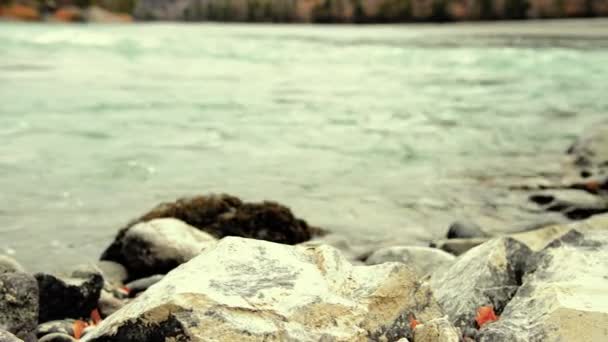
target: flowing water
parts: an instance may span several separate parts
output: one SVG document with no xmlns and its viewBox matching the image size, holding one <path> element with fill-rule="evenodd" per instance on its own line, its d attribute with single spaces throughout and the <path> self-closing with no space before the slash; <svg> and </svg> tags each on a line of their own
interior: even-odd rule
<svg viewBox="0 0 608 342">
<path fill-rule="evenodd" d="M 398 241 L 420 244 L 443 235 L 450 221 L 461 216 L 506 225 L 522 211 L 509 201 L 501 202 L 499 189 L 481 184 L 483 179 L 532 176 L 557 169 L 553 161 L 584 128 L 608 115 L 608 24 L 607 20 L 486 24 L 375 26 L 312 26 L 195 24 L 83 25 L 0 24 L 0 253 L 8 253 L 35 270 L 95 259 L 121 225 L 160 202 L 183 196 L 213 192 L 227 192 L 249 200 L 273 199 L 291 206 L 297 215 L 358 242 Z"/>
</svg>

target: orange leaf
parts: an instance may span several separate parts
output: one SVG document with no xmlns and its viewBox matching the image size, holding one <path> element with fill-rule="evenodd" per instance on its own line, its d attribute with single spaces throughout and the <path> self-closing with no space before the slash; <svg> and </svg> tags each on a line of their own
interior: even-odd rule
<svg viewBox="0 0 608 342">
<path fill-rule="evenodd" d="M 475 320 L 480 328 L 484 325 L 498 320 L 500 318 L 495 314 L 493 306 L 483 306 L 478 308 Z"/>
<path fill-rule="evenodd" d="M 79 339 L 80 339 L 84 330 L 87 326 L 87 323 L 81 320 L 76 320 L 73 324 L 73 330 L 74 338 Z"/>
<path fill-rule="evenodd" d="M 98 310 L 99 309 L 94 309 L 91 313 L 90 315 L 92 320 L 95 325 L 98 325 L 100 322 L 101 324 L 102 319 Z"/>
<path fill-rule="evenodd" d="M 416 326 L 421 323 L 417 320 L 416 320 L 414 315 L 412 314 L 410 314 L 408 318 L 409 318 L 409 324 L 412 331 L 415 330 Z"/>
</svg>

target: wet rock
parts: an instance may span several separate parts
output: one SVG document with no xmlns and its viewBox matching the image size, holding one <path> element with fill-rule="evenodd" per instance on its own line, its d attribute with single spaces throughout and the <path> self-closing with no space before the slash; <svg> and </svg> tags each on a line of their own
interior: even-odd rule
<svg viewBox="0 0 608 342">
<path fill-rule="evenodd" d="M 74 342 L 78 341 L 74 338 L 72 336 L 60 333 L 53 333 L 46 335 L 37 341 L 40 342 Z"/>
<path fill-rule="evenodd" d="M 561 190 L 554 190 L 539 192 L 530 196 L 530 200 L 536 203 L 544 210 L 561 212 L 570 219 L 575 220 L 585 219 L 593 215 L 608 212 L 608 201 L 602 197 L 596 196 L 586 191 L 571 189 L 565 189 Z"/>
<path fill-rule="evenodd" d="M 594 230 L 583 233 L 573 230 L 555 240 L 531 259 L 529 263 L 529 268 L 517 293 L 504 309 L 499 320 L 483 327 L 478 337 L 481 342 L 500 341 L 545 341 L 549 342 L 568 341 L 604 341 L 608 340 L 608 284 L 608 230 Z"/>
<path fill-rule="evenodd" d="M 398 263 L 387 263 L 375 266 L 351 266 L 335 248 L 327 246 L 312 247 L 292 246 L 235 237 L 226 237 L 210 248 L 165 276 L 163 280 L 136 298 L 128 305 L 103 321 L 96 330 L 83 341 L 123 341 L 128 338 L 132 342 L 146 341 L 232 340 L 236 341 L 271 340 L 354 340 L 377 339 L 396 340 L 407 335 L 409 328 L 408 315 L 412 314 L 424 321 L 443 316 L 427 285 L 416 281 L 414 272 L 406 265 Z"/>
<path fill-rule="evenodd" d="M 470 250 L 461 256 L 447 269 L 438 270 L 431 275 L 430 283 L 438 301 L 445 310 L 454 325 L 462 329 L 475 326 L 475 317 L 477 308 L 491 304 L 499 313 L 515 293 L 520 284 L 526 260 L 531 255 L 531 251 L 526 245 L 511 238 L 498 238 L 489 241 Z"/>
<path fill-rule="evenodd" d="M 166 273 L 181 264 L 189 260 L 197 255 L 208 246 L 216 241 L 212 236 L 189 225 L 179 220 L 171 218 L 155 219 L 148 222 L 141 222 L 131 227 L 118 237 L 110 248 L 114 252 L 110 255 L 104 253 L 104 258 L 120 263 L 126 267 L 130 277 L 139 278 L 158 273 Z"/>
<path fill-rule="evenodd" d="M 19 338 L 7 331 L 0 329 L 0 342 L 23 342 L 23 340 Z"/>
<path fill-rule="evenodd" d="M 139 223 L 161 218 L 175 218 L 212 235 L 217 238 L 228 236 L 239 236 L 288 244 L 295 244 L 310 240 L 314 234 L 321 235 L 321 230 L 310 226 L 304 221 L 295 217 L 290 210 L 286 207 L 274 202 L 252 203 L 244 203 L 238 198 L 227 195 L 211 195 L 179 200 L 175 202 L 162 204 L 119 231 L 115 240 L 103 253 L 101 259 L 114 261 L 126 266 L 132 278 L 138 278 L 157 273 L 165 273 L 179 264 L 172 260 L 166 264 L 151 266 L 146 254 L 140 255 L 140 248 L 135 245 L 130 246 L 124 242 L 129 239 L 128 232 Z M 178 240 L 179 234 L 171 235 L 171 240 Z M 159 238 L 159 243 L 168 243 Z M 148 227 L 147 232 L 156 230 Z M 167 229 L 171 232 L 179 229 Z M 135 241 L 141 240 L 136 236 Z M 135 253 L 129 249 L 135 249 Z"/>
<path fill-rule="evenodd" d="M 146 290 L 151 286 L 157 283 L 163 279 L 164 275 L 159 274 L 144 278 L 138 279 L 128 283 L 126 286 L 129 289 L 130 295 L 134 296 L 136 294 L 142 292 Z"/>
<path fill-rule="evenodd" d="M 44 322 L 69 318 L 78 318 L 89 317 L 90 313 L 97 305 L 103 285 L 103 277 L 97 273 L 88 274 L 86 277 L 80 278 L 61 277 L 49 274 L 39 273 L 35 275 L 38 282 L 40 293 L 40 300 L 39 321 Z"/>
<path fill-rule="evenodd" d="M 462 221 L 457 221 L 451 224 L 448 230 L 447 239 L 464 238 L 486 238 L 490 236 L 485 232 L 474 222 L 461 220 Z"/>
<path fill-rule="evenodd" d="M 17 261 L 10 257 L 5 255 L 0 255 L 0 274 L 4 273 L 21 272 L 25 272 L 25 270 Z"/>
<path fill-rule="evenodd" d="M 35 333 L 38 320 L 38 287 L 35 279 L 29 274 L 18 272 L 0 274 L 0 327 L 26 342 L 35 341 Z"/>
<path fill-rule="evenodd" d="M 417 326 L 414 331 L 414 342 L 459 342 L 460 340 L 461 332 L 451 324 L 447 317 L 442 317 L 426 322 Z"/>
<path fill-rule="evenodd" d="M 73 329 L 74 327 L 75 319 L 64 319 L 62 320 L 58 320 L 50 321 L 43 323 L 38 326 L 36 330 L 36 334 L 39 339 L 44 336 L 55 333 L 61 334 L 65 334 L 71 336 L 75 335 Z"/>
<path fill-rule="evenodd" d="M 453 263 L 456 258 L 451 254 L 435 248 L 411 246 L 394 246 L 380 249 L 373 253 L 365 262 L 368 265 L 374 265 L 389 262 L 400 262 L 408 265 L 413 268 L 421 275 L 425 275 L 430 273 L 439 268 Z"/>
<path fill-rule="evenodd" d="M 437 248 L 442 250 L 448 253 L 458 256 L 465 253 L 471 249 L 488 241 L 488 238 L 472 238 L 470 239 L 454 239 L 433 241 L 430 245 L 430 247 Z"/>
</svg>

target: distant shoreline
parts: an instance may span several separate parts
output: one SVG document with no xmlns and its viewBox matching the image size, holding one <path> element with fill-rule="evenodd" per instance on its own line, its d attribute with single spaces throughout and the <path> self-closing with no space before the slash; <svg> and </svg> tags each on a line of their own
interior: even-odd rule
<svg viewBox="0 0 608 342">
<path fill-rule="evenodd" d="M 473 1 L 449 0 L 286 0 L 279 2 L 272 0 L 238 0 L 234 1 L 212 0 L 178 0 L 170 2 L 154 0 L 84 0 L 79 2 L 67 0 L 0 0 L 0 20 L 67 22 L 142 22 L 157 21 L 182 22 L 283 23 L 348 24 L 444 23 L 455 22 L 482 22 L 549 19 L 582 19 L 608 17 L 608 4 L 578 0 L 549 1 L 537 0 Z"/>
</svg>

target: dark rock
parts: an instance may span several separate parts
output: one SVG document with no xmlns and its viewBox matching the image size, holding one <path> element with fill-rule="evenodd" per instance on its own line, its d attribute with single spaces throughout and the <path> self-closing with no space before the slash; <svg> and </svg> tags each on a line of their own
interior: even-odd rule
<svg viewBox="0 0 608 342">
<path fill-rule="evenodd" d="M 424 322 L 444 316 L 434 299 L 428 285 L 417 281 L 413 270 L 401 263 L 389 263 L 373 266 L 353 266 L 334 248 L 327 246 L 312 247 L 292 246 L 236 237 L 226 237 L 193 259 L 166 275 L 162 280 L 117 312 L 104 320 L 84 341 L 91 342 L 129 341 L 136 342 L 212 340 L 217 341 L 246 341 L 267 340 L 304 341 L 335 340 L 349 341 L 378 340 L 395 341 L 404 336 L 409 325 L 408 318 L 411 313 Z"/>
<path fill-rule="evenodd" d="M 608 232 L 605 225 L 603 229 L 592 229 L 583 233 L 577 230 L 572 230 L 552 242 L 542 250 L 529 259 L 527 272 L 523 278 L 523 284 L 504 309 L 499 320 L 483 327 L 479 332 L 478 341 L 486 342 L 501 341 L 545 341 L 549 342 L 568 341 L 608 341 L 608 335 L 608 279 Z"/>
<path fill-rule="evenodd" d="M 120 240 L 115 241 L 114 246 L 120 246 L 120 250 L 115 250 L 114 254 L 128 270 L 128 274 L 135 279 L 159 273 L 163 274 L 196 256 L 203 250 L 216 241 L 212 236 L 189 225 L 179 220 L 171 218 L 164 218 L 138 223 L 131 227 L 121 235 Z"/>
<path fill-rule="evenodd" d="M 450 225 L 447 235 L 447 239 L 462 238 L 483 238 L 490 236 L 480 228 L 475 222 L 469 221 L 456 221 Z"/>
<path fill-rule="evenodd" d="M 35 333 L 38 320 L 38 287 L 35 279 L 29 274 L 17 272 L 0 274 L 0 327 L 27 342 L 36 340 Z"/>
<path fill-rule="evenodd" d="M 458 256 L 465 253 L 471 249 L 475 247 L 488 241 L 488 238 L 472 238 L 470 239 L 454 239 L 442 240 L 434 241 L 430 243 L 430 247 L 437 248 L 442 250 L 448 253 Z"/>
<path fill-rule="evenodd" d="M 379 249 L 366 259 L 365 263 L 368 265 L 374 265 L 389 262 L 401 262 L 408 265 L 416 270 L 418 274 L 423 276 L 430 273 L 439 268 L 450 264 L 454 262 L 456 258 L 451 254 L 435 248 L 412 246 L 394 246 Z"/>
<path fill-rule="evenodd" d="M 65 319 L 63 320 L 59 320 L 49 321 L 38 325 L 36 332 L 37 337 L 40 338 L 47 335 L 55 333 L 64 334 L 71 336 L 75 335 L 73 329 L 74 327 L 75 319 Z"/>
<path fill-rule="evenodd" d="M 143 261 L 139 255 L 133 257 L 134 253 L 143 250 L 134 244 L 128 245 L 125 239 L 129 231 L 139 223 L 161 218 L 175 218 L 212 235 L 217 238 L 228 236 L 238 236 L 287 244 L 297 244 L 308 240 L 315 234 L 322 234 L 320 229 L 311 227 L 304 221 L 295 217 L 290 210 L 286 207 L 274 202 L 252 203 L 244 203 L 238 198 L 227 195 L 210 195 L 178 200 L 174 202 L 161 204 L 126 227 L 119 231 L 114 241 L 103 253 L 101 259 L 114 261 L 128 267 L 130 278 L 138 278 L 157 273 L 165 273 L 182 263 L 170 260 L 164 265 L 149 267 L 145 265 L 132 265 Z"/>
<path fill-rule="evenodd" d="M 19 338 L 7 331 L 0 329 L 0 342 L 23 342 L 23 340 Z"/>
<path fill-rule="evenodd" d="M 464 329 L 468 327 L 475 327 L 475 317 L 477 308 L 491 304 L 499 314 L 515 293 L 521 283 L 521 278 L 525 268 L 525 264 L 532 252 L 527 246 L 520 242 L 511 238 L 498 238 L 489 241 L 470 250 L 461 256 L 447 269 L 438 270 L 432 274 L 430 283 L 437 299 L 449 316 L 451 322 L 457 327 Z"/>
<path fill-rule="evenodd" d="M 17 261 L 10 257 L 5 255 L 0 255 L 0 274 L 4 273 L 17 272 L 25 272 L 25 270 Z"/>
<path fill-rule="evenodd" d="M 39 340 L 38 342 L 74 342 L 78 341 L 74 338 L 72 336 L 60 333 L 53 333 L 46 335 L 40 339 Z"/>
<path fill-rule="evenodd" d="M 538 204 L 543 209 L 549 211 L 555 211 L 560 212 L 570 219 L 575 220 L 585 219 L 593 215 L 608 212 L 608 201 L 602 197 L 596 196 L 585 191 L 570 189 L 565 189 L 561 190 L 552 190 L 535 193 L 529 197 L 531 201 Z"/>
<path fill-rule="evenodd" d="M 101 290 L 104 284 L 103 278 L 100 274 L 96 273 L 89 274 L 86 278 L 76 278 L 60 277 L 48 274 L 39 273 L 35 275 L 38 282 L 40 293 L 40 313 L 39 322 L 47 322 L 53 320 L 59 320 L 67 318 L 88 318 L 92 310 L 96 308 L 100 295 Z"/>
<path fill-rule="evenodd" d="M 148 289 L 151 286 L 157 283 L 163 279 L 164 275 L 159 274 L 144 278 L 138 279 L 128 283 L 126 286 L 129 290 L 129 295 L 133 296 Z"/>
</svg>

